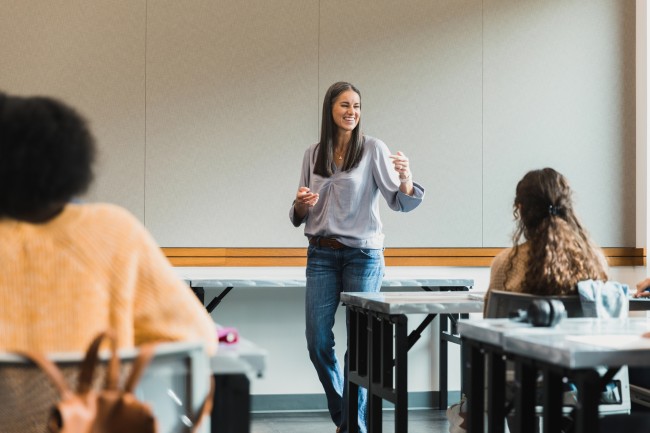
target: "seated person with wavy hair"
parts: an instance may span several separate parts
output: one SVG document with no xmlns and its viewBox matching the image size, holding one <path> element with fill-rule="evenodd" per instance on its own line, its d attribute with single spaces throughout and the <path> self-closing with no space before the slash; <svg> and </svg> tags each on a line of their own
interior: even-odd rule
<svg viewBox="0 0 650 433">
<path fill-rule="evenodd" d="M 496 256 L 492 262 L 489 287 L 485 297 L 484 313 L 487 313 L 488 299 L 492 290 L 516 292 L 545 296 L 553 296 L 578 294 L 577 283 L 584 280 L 608 280 L 607 263 L 602 250 L 593 243 L 574 212 L 572 200 L 572 191 L 566 178 L 551 167 L 528 172 L 517 184 L 513 211 L 516 223 L 516 227 L 513 237 L 513 247 L 505 249 Z M 466 421 L 466 397 L 451 407 L 446 411 L 451 433 L 464 433 Z"/>
<path fill-rule="evenodd" d="M 517 226 L 513 238 L 513 247 L 504 250 L 495 257 L 491 266 L 490 282 L 485 301 L 486 306 L 491 290 L 499 290 L 549 296 L 577 294 L 577 283 L 584 280 L 608 280 L 607 262 L 601 249 L 593 243 L 574 212 L 572 200 L 572 191 L 567 180 L 562 174 L 551 168 L 529 171 L 517 184 L 514 205 L 514 214 Z"/>
<path fill-rule="evenodd" d="M 578 282 L 589 280 L 608 280 L 607 261 L 601 249 L 592 242 L 588 233 L 583 227 L 573 208 L 572 191 L 567 180 L 562 174 L 551 168 L 529 171 L 517 184 L 513 213 L 517 224 L 513 237 L 513 247 L 504 250 L 495 257 L 491 266 L 490 282 L 485 300 L 486 309 L 491 290 L 498 290 L 525 293 L 542 296 L 578 295 Z M 574 397 L 568 386 L 565 393 L 569 401 Z"/>
<path fill-rule="evenodd" d="M 74 109 L 53 98 L 12 96 L 0 93 L 0 250 L 0 350 L 82 351 L 100 331 L 111 329 L 117 338 L 119 347 L 129 347 L 151 341 L 199 340 L 210 354 L 216 350 L 215 326 L 208 313 L 185 283 L 177 277 L 172 267 L 144 226 L 127 211 L 115 205 L 77 203 L 73 199 L 87 190 L 93 178 L 92 166 L 96 151 L 94 140 L 84 120 Z"/>
</svg>

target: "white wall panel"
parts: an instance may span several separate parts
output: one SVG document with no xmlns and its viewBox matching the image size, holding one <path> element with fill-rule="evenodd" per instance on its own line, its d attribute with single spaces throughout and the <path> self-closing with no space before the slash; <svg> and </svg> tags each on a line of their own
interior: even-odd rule
<svg viewBox="0 0 650 433">
<path fill-rule="evenodd" d="M 144 176 L 145 32 L 145 0 L 107 0 L 88 2 L 81 0 L 54 2 L 43 0 L 3 0 L 0 18 L 0 56 L 3 60 L 0 69 L 0 90 L 13 94 L 54 96 L 62 99 L 75 107 L 88 119 L 98 143 L 99 150 L 96 181 L 86 199 L 114 202 L 126 207 L 142 220 L 144 216 Z"/>
<path fill-rule="evenodd" d="M 481 216 L 481 0 L 444 1 L 410 0 L 402 2 L 363 0 L 355 2 L 333 1 L 321 2 L 320 49 L 320 97 L 331 83 L 340 80 L 353 82 L 362 92 L 362 126 L 367 134 L 382 139 L 393 152 L 403 151 L 410 159 L 415 181 L 419 182 L 426 188 L 426 198 L 420 207 L 408 214 L 392 212 L 384 204 L 382 211 L 387 247 L 457 247 L 480 246 L 482 229 Z"/>
<path fill-rule="evenodd" d="M 508 245 L 512 227 L 512 206 L 516 184 L 527 171 L 550 166 L 564 173 L 574 190 L 577 212 L 598 243 L 603 246 L 634 246 L 635 189 L 634 66 L 634 2 L 609 0 L 583 1 L 486 0 L 484 4 L 484 164 L 483 168 L 485 247 Z"/>
<path fill-rule="evenodd" d="M 87 199 L 117 202 L 141 218 L 163 246 L 246 247 L 304 246 L 302 231 L 289 225 L 287 212 L 296 190 L 303 150 L 318 139 L 321 99 L 328 86 L 336 80 L 350 80 L 362 90 L 364 130 L 411 157 L 415 179 L 425 186 L 428 195 L 420 208 L 409 214 L 395 213 L 381 206 L 388 247 L 487 247 L 508 245 L 512 226 L 511 206 L 515 184 L 527 170 L 551 165 L 566 174 L 575 189 L 578 211 L 597 242 L 604 246 L 633 246 L 635 241 L 634 56 L 634 2 L 610 0 L 581 1 L 485 0 L 332 1 L 250 0 L 239 2 L 196 0 L 188 3 L 160 0 L 82 2 L 77 0 L 58 2 L 12 0 L 5 3 L 0 22 L 0 55 L 6 60 L 0 70 L 0 88 L 13 93 L 54 95 L 69 101 L 88 117 L 101 147 L 97 180 Z"/>
<path fill-rule="evenodd" d="M 191 2 L 150 2 L 148 11 L 147 62 L 147 131 L 146 224 L 164 246 L 225 247 L 274 247 L 304 244 L 303 235 L 289 223 L 288 212 L 298 186 L 299 171 L 305 146 L 318 140 L 317 98 L 318 68 L 318 1 L 269 1 L 261 0 L 239 2 L 198 0 Z"/>
</svg>

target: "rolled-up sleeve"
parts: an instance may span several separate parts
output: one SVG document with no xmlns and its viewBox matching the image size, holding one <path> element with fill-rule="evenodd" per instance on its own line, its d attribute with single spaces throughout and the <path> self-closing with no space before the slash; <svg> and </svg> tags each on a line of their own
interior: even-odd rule
<svg viewBox="0 0 650 433">
<path fill-rule="evenodd" d="M 299 183 L 299 187 L 305 186 L 309 187 L 309 182 L 311 170 L 311 164 L 310 157 L 311 153 L 309 147 L 304 154 L 303 161 Z M 291 205 L 289 212 L 289 216 L 290 220 L 295 227 L 299 227 L 301 224 L 306 222 L 309 216 L 310 210 L 301 220 L 295 212 L 294 201 Z"/>
<path fill-rule="evenodd" d="M 385 200 L 390 208 L 395 211 L 408 212 L 416 208 L 422 203 L 425 193 L 424 187 L 413 181 L 414 191 L 412 197 L 400 191 L 400 182 L 398 173 L 394 170 L 393 165 L 389 158 L 390 152 L 386 144 L 379 140 L 375 140 L 376 145 L 373 149 L 373 174 L 375 182 Z"/>
</svg>

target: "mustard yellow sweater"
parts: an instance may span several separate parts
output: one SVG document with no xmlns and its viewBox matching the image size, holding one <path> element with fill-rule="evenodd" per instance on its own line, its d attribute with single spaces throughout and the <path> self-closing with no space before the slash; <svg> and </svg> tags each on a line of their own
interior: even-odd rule
<svg viewBox="0 0 650 433">
<path fill-rule="evenodd" d="M 114 205 L 102 204 L 68 204 L 59 216 L 44 224 L 31 224 L 8 219 L 0 219 L 0 350 L 84 351 L 91 339 L 104 329 L 114 329 L 120 347 L 128 347 L 151 341 L 202 340 L 210 354 L 216 350 L 215 327 L 208 313 L 185 283 L 176 276 L 170 264 L 144 226 L 128 212 Z"/>
</svg>

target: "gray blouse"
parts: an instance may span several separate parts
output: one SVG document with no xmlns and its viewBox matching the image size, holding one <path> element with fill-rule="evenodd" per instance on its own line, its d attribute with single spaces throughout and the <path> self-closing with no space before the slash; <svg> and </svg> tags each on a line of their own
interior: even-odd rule
<svg viewBox="0 0 650 433">
<path fill-rule="evenodd" d="M 305 222 L 305 235 L 309 238 L 316 236 L 334 238 L 347 246 L 355 248 L 382 249 L 384 237 L 379 212 L 379 192 L 392 210 L 406 212 L 413 210 L 422 202 L 424 195 L 424 187 L 414 182 L 414 193 L 411 197 L 399 191 L 400 183 L 398 173 L 394 170 L 387 145 L 380 140 L 369 136 L 365 136 L 363 155 L 358 166 L 347 172 L 339 170 L 335 165 L 333 175 L 328 178 L 313 174 L 316 157 L 316 143 L 307 149 L 304 156 L 299 186 L 307 186 L 313 192 L 319 193 L 319 199 L 315 206 L 310 209 L 301 221 L 294 212 L 294 205 L 290 209 L 290 219 L 296 228 Z"/>
</svg>

